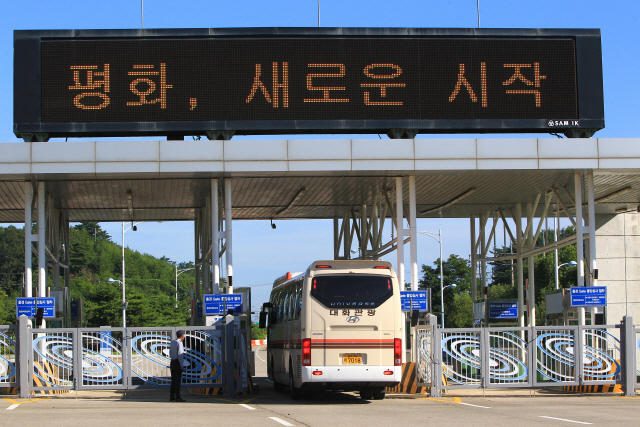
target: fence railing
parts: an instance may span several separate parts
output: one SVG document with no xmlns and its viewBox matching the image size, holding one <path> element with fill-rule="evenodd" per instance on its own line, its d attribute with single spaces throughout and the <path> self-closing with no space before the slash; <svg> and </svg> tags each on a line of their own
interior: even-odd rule
<svg viewBox="0 0 640 427">
<path fill-rule="evenodd" d="M 113 390 L 146 387 L 156 388 L 169 387 L 171 382 L 170 365 L 170 347 L 178 329 L 185 330 L 182 387 L 209 388 L 213 387 L 222 388 L 233 394 L 248 390 L 248 371 L 244 333 L 235 321 L 207 327 L 123 328 L 32 329 L 25 318 L 20 320 L 20 326 L 0 326 L 0 387 L 20 386 L 20 394 L 24 398 L 34 391 L 91 390 L 106 389 Z M 229 365 L 232 369 L 225 374 L 224 365 Z M 233 370 L 237 366 L 237 376 Z"/>
<path fill-rule="evenodd" d="M 13 387 L 17 386 L 18 371 L 17 370 L 17 327 L 15 326 L 0 325 L 0 387 Z"/>
<path fill-rule="evenodd" d="M 604 385 L 623 384 L 626 394 L 635 393 L 640 373 L 640 329 L 629 324 L 632 318 L 625 318 L 626 324 L 589 326 L 554 326 L 501 328 L 496 327 L 461 329 L 442 329 L 432 325 L 416 327 L 414 333 L 417 385 L 432 387 L 432 393 L 438 394 L 440 389 Z"/>
</svg>

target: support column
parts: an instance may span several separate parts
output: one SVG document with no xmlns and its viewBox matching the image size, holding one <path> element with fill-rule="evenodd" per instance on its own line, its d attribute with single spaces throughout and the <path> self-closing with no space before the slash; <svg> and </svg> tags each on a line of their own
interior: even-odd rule
<svg viewBox="0 0 640 427">
<path fill-rule="evenodd" d="M 38 219 L 37 223 L 38 229 L 38 289 L 37 296 L 41 298 L 46 296 L 46 253 L 45 248 L 46 240 L 46 220 L 45 199 L 46 191 L 44 182 L 39 182 L 38 185 L 37 203 Z"/>
<path fill-rule="evenodd" d="M 517 203 L 515 208 L 516 238 L 517 264 L 518 308 L 518 327 L 525 327 L 524 316 L 524 285 L 523 258 L 521 255 L 523 247 L 522 224 L 522 211 L 521 204 Z"/>
<path fill-rule="evenodd" d="M 410 216 L 410 251 L 411 273 L 411 291 L 418 291 L 418 275 L 417 252 L 417 235 L 416 220 L 417 212 L 415 176 L 409 176 Z"/>
<path fill-rule="evenodd" d="M 536 322 L 535 318 L 536 314 L 535 299 L 535 289 L 534 260 L 534 256 L 528 256 L 528 293 L 529 309 L 528 313 L 529 319 L 529 326 L 536 326 Z M 534 212 L 532 212 L 533 207 L 531 203 L 527 203 L 527 221 L 531 221 L 531 225 L 527 227 L 529 229 L 528 238 L 529 244 L 527 249 L 531 250 L 535 248 L 535 242 L 533 242 L 534 233 L 533 232 L 533 224 Z"/>
<path fill-rule="evenodd" d="M 225 229 L 226 257 L 227 289 L 227 293 L 233 293 L 233 266 L 232 233 L 232 186 L 231 188 L 232 180 L 230 179 L 225 179 Z"/>
<path fill-rule="evenodd" d="M 65 263 L 69 268 L 64 269 L 64 285 L 66 292 L 67 299 L 65 302 L 65 327 L 71 327 L 70 308 L 71 293 L 70 284 L 70 270 L 71 266 L 70 257 L 70 233 L 69 214 L 67 210 L 64 214 L 64 229 L 63 233 L 64 247 L 64 255 Z"/>
<path fill-rule="evenodd" d="M 594 188 L 594 181 L 593 170 L 589 170 L 587 173 L 587 182 L 588 226 L 589 239 L 590 279 L 591 286 L 597 286 L 597 280 L 595 275 L 597 270 L 596 249 L 596 238 L 595 215 Z M 591 324 L 595 326 L 595 315 L 598 311 L 598 308 L 591 308 Z"/>
<path fill-rule="evenodd" d="M 582 174 L 577 171 L 574 175 L 575 192 L 576 222 L 576 238 L 577 260 L 577 279 L 578 281 L 577 286 L 581 287 L 585 286 L 584 279 L 584 265 L 583 242 L 583 225 L 582 202 L 582 189 L 581 182 Z M 585 308 L 581 306 L 578 310 L 579 318 L 579 325 L 585 325 Z"/>
<path fill-rule="evenodd" d="M 219 225 L 219 204 L 218 193 L 219 191 L 217 179 L 211 179 L 211 213 L 212 235 L 212 258 L 213 274 L 212 287 L 213 294 L 219 294 L 220 270 L 219 244 L 220 240 Z"/>
<path fill-rule="evenodd" d="M 202 251 L 203 253 L 203 275 L 202 284 L 200 289 L 199 296 L 207 293 L 211 285 L 211 270 L 209 256 L 209 248 L 211 247 L 211 253 L 213 253 L 213 249 L 209 244 L 210 232 L 211 205 L 212 201 L 207 197 L 206 203 L 201 224 Z M 199 299 L 203 302 L 203 298 Z"/>
<path fill-rule="evenodd" d="M 33 282 L 32 281 L 32 210 L 33 194 L 32 183 L 29 181 L 25 181 L 25 225 L 24 230 L 25 240 L 24 238 L 25 246 L 25 282 L 24 297 L 32 297 Z"/>
<path fill-rule="evenodd" d="M 199 226 L 200 218 L 200 209 L 195 209 L 194 228 L 194 240 L 195 262 L 195 282 L 192 286 L 190 290 L 191 302 L 191 326 L 195 326 L 195 320 L 197 316 L 197 301 L 195 300 L 194 289 L 196 285 L 200 280 L 200 266 L 198 265 L 201 261 L 200 248 L 200 230 Z"/>
<path fill-rule="evenodd" d="M 480 218 L 480 223 L 481 227 L 480 234 L 480 240 L 481 244 L 480 248 L 483 259 L 486 257 L 487 245 L 485 233 L 486 233 L 486 227 L 488 220 L 487 216 L 483 215 Z M 486 261 L 480 261 L 480 269 L 481 275 L 480 279 L 482 299 L 488 304 L 486 296 Z M 488 312 L 488 306 L 485 306 L 485 311 Z"/>
<path fill-rule="evenodd" d="M 477 266 L 475 249 L 476 237 L 476 219 L 474 215 L 470 215 L 470 219 L 471 253 L 470 255 L 471 257 L 470 261 L 471 265 L 471 274 L 472 300 L 474 304 L 477 300 Z"/>
<path fill-rule="evenodd" d="M 336 216 L 333 219 L 333 246 L 334 260 L 340 259 L 339 258 L 340 243 L 339 236 L 340 238 L 339 231 L 339 220 Z"/>
<path fill-rule="evenodd" d="M 396 177 L 396 211 L 397 249 L 397 274 L 399 285 L 401 290 L 405 290 L 404 267 L 404 239 L 403 216 L 403 196 L 402 177 Z"/>
</svg>

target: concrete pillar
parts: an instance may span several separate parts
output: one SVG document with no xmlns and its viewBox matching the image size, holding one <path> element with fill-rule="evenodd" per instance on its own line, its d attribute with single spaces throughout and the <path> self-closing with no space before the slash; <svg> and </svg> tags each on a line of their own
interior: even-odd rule
<svg viewBox="0 0 640 427">
<path fill-rule="evenodd" d="M 517 203 L 515 208 L 516 238 L 517 264 L 518 308 L 518 327 L 525 327 L 524 316 L 524 283 L 523 258 L 521 255 L 523 248 L 522 223 L 522 211 L 521 204 Z"/>
<path fill-rule="evenodd" d="M 32 281 L 32 206 L 33 194 L 32 183 L 29 181 L 25 181 L 25 225 L 24 229 L 25 239 L 25 282 L 24 297 L 32 297 L 33 282 Z"/>
<path fill-rule="evenodd" d="M 41 298 L 46 296 L 46 253 L 45 249 L 46 241 L 46 208 L 45 200 L 46 190 L 44 181 L 38 183 L 37 205 L 38 219 L 37 223 L 38 231 L 38 291 L 37 296 Z"/>
<path fill-rule="evenodd" d="M 418 251 L 417 244 L 417 237 L 416 218 L 417 214 L 416 197 L 416 191 L 415 176 L 409 176 L 410 210 L 410 251 L 411 273 L 411 291 L 418 291 L 418 275 L 417 252 Z"/>
<path fill-rule="evenodd" d="M 219 220 L 219 204 L 218 193 L 219 191 L 217 179 L 211 179 L 211 219 L 212 241 L 212 258 L 213 274 L 212 287 L 213 294 L 219 294 L 220 274 L 220 266 L 219 249 L 220 245 Z"/>
<path fill-rule="evenodd" d="M 535 316 L 536 318 L 535 294 L 534 256 L 528 256 L 528 292 L 529 310 L 528 314 L 529 318 L 529 326 L 536 326 Z M 532 222 L 528 229 L 529 229 L 528 238 L 530 243 L 527 249 L 531 250 L 535 248 L 535 242 L 533 242 L 534 233 L 533 232 L 533 222 L 534 212 L 532 212 L 533 207 L 531 203 L 527 203 L 527 220 Z"/>
<path fill-rule="evenodd" d="M 471 273 L 472 300 L 474 303 L 478 300 L 477 293 L 477 267 L 475 246 L 476 240 L 476 225 L 475 216 L 471 215 L 470 218 L 470 225 L 471 247 L 470 252 L 471 260 L 470 258 L 471 268 Z"/>
<path fill-rule="evenodd" d="M 397 274 L 399 285 L 401 290 L 405 290 L 404 265 L 404 237 L 403 214 L 403 196 L 402 177 L 396 177 L 396 218 L 397 240 Z"/>
<path fill-rule="evenodd" d="M 582 202 L 582 175 L 579 171 L 574 174 L 575 201 L 576 215 L 575 219 L 576 221 L 576 234 L 577 238 L 576 243 L 577 261 L 577 286 L 582 287 L 585 285 L 584 280 L 584 265 L 583 242 L 583 225 Z M 579 321 L 579 325 L 585 325 L 585 307 L 578 308 Z"/>
<path fill-rule="evenodd" d="M 225 224 L 226 260 L 227 268 L 226 266 L 227 280 L 227 293 L 233 293 L 233 270 L 232 227 L 232 179 L 225 179 Z"/>
</svg>

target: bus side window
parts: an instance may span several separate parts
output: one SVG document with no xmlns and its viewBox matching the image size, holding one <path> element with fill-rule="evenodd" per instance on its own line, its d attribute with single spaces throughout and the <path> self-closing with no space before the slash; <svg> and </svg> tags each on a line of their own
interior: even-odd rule
<svg viewBox="0 0 640 427">
<path fill-rule="evenodd" d="M 296 312 L 296 307 L 297 295 L 295 291 L 295 287 L 291 285 L 290 295 L 289 308 L 290 316 L 290 320 L 295 320 L 297 319 Z"/>
<path fill-rule="evenodd" d="M 302 298 L 302 282 L 299 282 L 296 286 L 296 308 L 295 306 L 296 314 L 296 319 L 299 319 L 301 310 Z"/>
<path fill-rule="evenodd" d="M 284 300 L 284 301 L 282 304 L 283 319 L 281 319 L 285 322 L 289 320 L 289 295 L 285 295 Z"/>
</svg>

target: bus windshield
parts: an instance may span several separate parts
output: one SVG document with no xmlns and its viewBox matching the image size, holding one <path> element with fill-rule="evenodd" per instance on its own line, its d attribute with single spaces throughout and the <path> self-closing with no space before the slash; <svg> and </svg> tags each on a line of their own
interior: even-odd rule
<svg viewBox="0 0 640 427">
<path fill-rule="evenodd" d="M 379 306 L 393 295 L 391 277 L 375 275 L 320 275 L 313 278 L 312 284 L 311 295 L 313 297 L 328 308 L 347 307 L 351 307 L 374 308 Z"/>
</svg>

